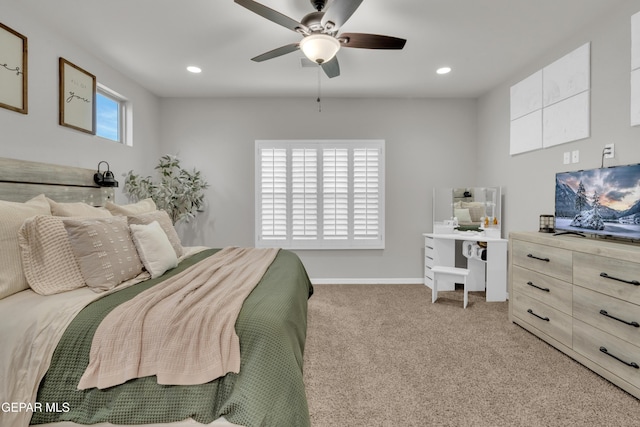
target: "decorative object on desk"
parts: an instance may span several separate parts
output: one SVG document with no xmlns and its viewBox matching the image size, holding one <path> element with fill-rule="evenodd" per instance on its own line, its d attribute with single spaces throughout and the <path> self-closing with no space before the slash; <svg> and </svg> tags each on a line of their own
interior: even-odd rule
<svg viewBox="0 0 640 427">
<path fill-rule="evenodd" d="M 556 232 L 555 231 L 555 219 L 554 215 L 540 215 L 540 221 L 539 232 L 550 233 Z"/>
<path fill-rule="evenodd" d="M 15 111 L 23 114 L 27 114 L 28 110 L 27 106 L 28 102 L 27 89 L 27 38 L 8 27 L 0 23 L 0 107 Z"/>
<path fill-rule="evenodd" d="M 159 171 L 160 179 L 159 183 L 154 182 L 150 176 L 142 177 L 130 171 L 126 174 L 124 190 L 134 202 L 151 197 L 158 208 L 166 211 L 174 224 L 182 220 L 188 222 L 195 217 L 197 213 L 201 211 L 204 206 L 204 190 L 210 186 L 195 167 L 192 172 L 180 167 L 180 160 L 175 155 L 166 155 L 161 157 L 155 169 Z"/>
<path fill-rule="evenodd" d="M 84 132 L 92 134 L 96 133 L 95 125 L 96 117 L 95 98 L 96 100 L 96 78 L 97 77 L 61 57 L 59 59 L 59 124 L 68 127 Z"/>
<path fill-rule="evenodd" d="M 102 187 L 118 187 L 119 184 L 117 180 L 115 180 L 113 173 L 110 169 L 109 163 L 105 161 L 100 161 L 98 164 L 98 171 L 94 175 L 94 182 L 98 185 Z M 100 172 L 100 166 L 103 162 L 107 165 L 107 169 L 104 173 Z"/>
</svg>

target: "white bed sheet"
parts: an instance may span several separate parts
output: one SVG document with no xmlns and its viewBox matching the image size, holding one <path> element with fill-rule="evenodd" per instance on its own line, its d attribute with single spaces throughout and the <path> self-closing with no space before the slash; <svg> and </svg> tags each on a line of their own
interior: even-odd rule
<svg viewBox="0 0 640 427">
<path fill-rule="evenodd" d="M 55 348 L 66 328 L 76 315 L 89 303 L 108 294 L 140 282 L 149 278 L 148 272 L 120 285 L 110 292 L 95 293 L 87 287 L 48 296 L 42 296 L 29 289 L 0 300 L 0 404 L 35 404 L 39 385 L 48 368 Z M 31 414 L 28 410 L 8 410 L 0 409 L 0 426 L 25 427 L 29 425 Z M 187 247 L 181 260 L 207 248 L 203 247 Z M 198 423 L 194 424 L 174 424 L 179 426 L 203 425 Z M 73 424 L 55 423 L 56 426 L 77 425 Z"/>
</svg>

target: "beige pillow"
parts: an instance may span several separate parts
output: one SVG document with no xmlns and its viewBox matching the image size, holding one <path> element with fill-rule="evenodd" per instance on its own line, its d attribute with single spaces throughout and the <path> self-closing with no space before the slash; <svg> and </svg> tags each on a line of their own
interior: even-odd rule
<svg viewBox="0 0 640 427">
<path fill-rule="evenodd" d="M 82 202 L 66 203 L 59 203 L 47 198 L 51 209 L 51 214 L 55 216 L 70 217 L 111 217 L 113 214 L 104 208 L 98 208 Z"/>
<path fill-rule="evenodd" d="M 18 238 L 20 246 L 23 270 L 29 285 L 36 293 L 43 295 L 49 295 L 64 292 L 85 286 L 85 282 L 71 245 L 61 217 L 49 216 L 36 216 L 26 220 L 20 229 Z"/>
<path fill-rule="evenodd" d="M 110 211 L 114 215 L 120 215 L 124 216 L 131 215 L 135 215 L 155 211 L 157 208 L 155 202 L 151 198 L 147 198 L 136 203 L 124 205 L 118 205 L 109 201 L 105 204 L 105 208 Z"/>
<path fill-rule="evenodd" d="M 174 268 L 178 265 L 178 258 L 165 232 L 157 221 L 154 221 L 149 224 L 134 224 L 130 225 L 131 232 L 133 240 L 143 264 L 145 268 L 150 274 L 152 279 L 160 276 L 167 270 Z"/>
<path fill-rule="evenodd" d="M 454 216 L 458 219 L 459 223 L 468 223 L 472 222 L 470 215 L 469 209 L 454 209 Z"/>
<path fill-rule="evenodd" d="M 133 278 L 142 272 L 143 266 L 133 243 L 126 217 L 113 216 L 109 218 L 65 218 L 63 222 L 68 235 L 74 253 L 77 259 L 84 279 L 87 285 L 97 292 L 111 289 L 126 280 Z"/>
<path fill-rule="evenodd" d="M 137 215 L 128 216 L 128 221 L 130 225 L 135 224 L 148 224 L 154 221 L 157 221 L 163 229 L 176 253 L 177 258 L 182 256 L 184 251 L 179 237 L 167 213 L 161 209 L 156 211 Z"/>
<path fill-rule="evenodd" d="M 11 202 L 7 201 L 0 201 L 0 299 L 29 288 L 28 284 L 25 276 L 23 272 L 18 239 L 18 232 L 24 221 L 28 218 L 37 215 L 49 215 L 51 214 L 49 205 L 44 195 L 40 195 L 24 203 Z"/>
<path fill-rule="evenodd" d="M 482 202 L 464 202 L 461 204 L 461 208 L 469 209 L 470 216 L 472 222 L 477 222 L 481 221 L 481 218 L 486 216 L 485 204 Z"/>
</svg>

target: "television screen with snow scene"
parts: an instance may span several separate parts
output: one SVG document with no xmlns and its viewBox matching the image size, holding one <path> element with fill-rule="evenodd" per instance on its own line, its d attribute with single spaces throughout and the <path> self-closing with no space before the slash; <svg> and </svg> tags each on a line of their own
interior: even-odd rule
<svg viewBox="0 0 640 427">
<path fill-rule="evenodd" d="M 556 231 L 568 231 L 589 234 L 603 235 L 640 241 L 640 164 L 560 173 L 556 173 L 555 201 Z"/>
</svg>

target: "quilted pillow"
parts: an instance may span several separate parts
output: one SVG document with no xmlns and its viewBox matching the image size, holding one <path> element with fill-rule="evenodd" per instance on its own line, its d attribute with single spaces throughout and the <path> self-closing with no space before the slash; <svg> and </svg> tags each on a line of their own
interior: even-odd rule
<svg viewBox="0 0 640 427">
<path fill-rule="evenodd" d="M 151 198 L 147 198 L 136 203 L 124 205 L 118 205 L 109 201 L 105 204 L 105 208 L 109 211 L 114 215 L 122 215 L 120 216 L 135 215 L 155 211 L 157 208 L 155 202 Z"/>
<path fill-rule="evenodd" d="M 113 216 L 109 218 L 67 218 L 62 221 L 67 232 L 72 249 L 77 259 L 85 282 L 93 290 L 97 292 L 111 289 L 119 284 L 140 274 L 143 267 L 131 237 L 130 230 L 125 217 Z"/>
<path fill-rule="evenodd" d="M 167 213 L 161 209 L 156 211 L 137 215 L 128 216 L 128 221 L 130 225 L 135 224 L 149 224 L 154 221 L 157 221 L 164 231 L 176 253 L 176 257 L 181 257 L 184 251 L 179 237 Z"/>
<path fill-rule="evenodd" d="M 0 201 L 0 299 L 29 288 L 25 275 L 24 276 L 20 253 L 20 248 L 18 240 L 18 232 L 24 221 L 28 218 L 37 215 L 51 215 L 50 208 L 44 195 L 40 195 L 24 203 L 11 202 L 7 201 Z"/>
<path fill-rule="evenodd" d="M 174 268 L 178 265 L 178 258 L 165 232 L 157 221 L 154 221 L 149 224 L 144 225 L 140 224 L 131 224 L 130 226 L 132 237 L 140 257 L 145 268 L 150 274 L 152 279 L 161 275 L 168 270 Z"/>
<path fill-rule="evenodd" d="M 56 202 L 47 198 L 51 209 L 51 214 L 55 216 L 70 217 L 111 217 L 113 214 L 104 208 L 95 207 L 83 202 L 65 203 Z"/>
<path fill-rule="evenodd" d="M 26 220 L 20 229 L 18 238 L 20 246 L 23 270 L 29 285 L 36 293 L 43 295 L 49 295 L 64 292 L 85 286 L 85 282 L 71 245 L 61 217 L 49 216 L 36 216 Z"/>
</svg>

